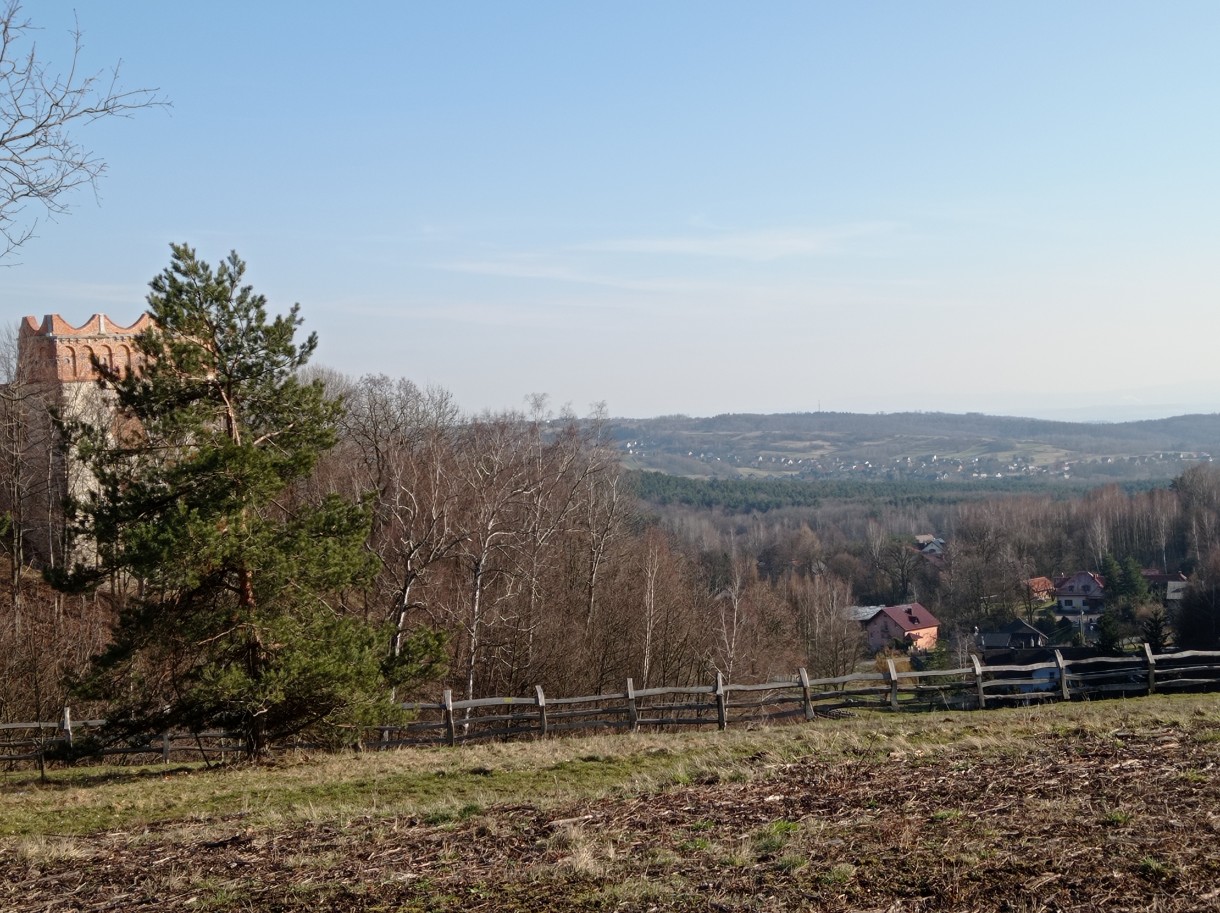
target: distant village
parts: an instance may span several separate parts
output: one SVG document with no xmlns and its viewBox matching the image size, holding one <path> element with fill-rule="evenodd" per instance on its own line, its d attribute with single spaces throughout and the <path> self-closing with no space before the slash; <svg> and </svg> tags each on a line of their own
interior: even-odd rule
<svg viewBox="0 0 1220 913">
<path fill-rule="evenodd" d="M 1040 576 L 1025 581 L 1029 621 L 1017 617 L 1005 624 L 985 629 L 975 628 L 963 646 L 987 663 L 1044 662 L 1055 647 L 1070 650 L 1075 658 L 1102 653 L 1101 620 L 1107 611 L 1107 578 L 1094 571 L 1080 570 L 1053 578 Z M 941 638 L 941 622 L 919 602 L 896 605 L 852 606 L 846 610 L 847 615 L 862 626 L 868 653 L 875 654 L 891 651 L 918 657 L 944 647 Z M 1177 609 L 1188 588 L 1188 578 L 1180 572 L 1167 573 L 1155 568 L 1140 569 L 1149 597 L 1170 615 Z M 909 547 L 936 565 L 943 560 L 945 540 L 931 534 L 916 535 Z"/>
<path fill-rule="evenodd" d="M 1027 454 L 983 455 L 966 458 L 931 454 L 864 459 L 836 453 L 819 457 L 791 455 L 766 451 L 748 454 L 710 450 L 687 450 L 677 456 L 706 465 L 720 464 L 735 467 L 743 477 L 760 475 L 819 480 L 916 481 L 950 481 L 1016 478 L 1047 479 L 1095 479 L 1176 475 L 1188 466 L 1212 461 L 1212 454 L 1200 451 L 1157 451 L 1138 455 L 1042 460 Z M 620 452 L 629 463 L 646 463 L 650 455 L 656 457 L 660 444 L 629 439 L 619 443 Z"/>
</svg>

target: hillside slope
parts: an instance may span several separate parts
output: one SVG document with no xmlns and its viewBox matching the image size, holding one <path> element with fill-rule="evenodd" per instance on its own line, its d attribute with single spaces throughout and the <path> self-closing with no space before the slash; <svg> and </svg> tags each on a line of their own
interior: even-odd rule
<svg viewBox="0 0 1220 913">
<path fill-rule="evenodd" d="M 1220 712 L 1212 695 L 1184 695 L 963 714 L 872 716 L 749 732 L 623 736 L 308 760 L 270 769 L 55 772 L 51 786 L 0 774 L 0 820 L 9 836 L 0 838 L 0 909 L 371 911 L 753 911 L 935 911 L 1138 910 L 1165 913 L 1220 909 Z"/>
</svg>

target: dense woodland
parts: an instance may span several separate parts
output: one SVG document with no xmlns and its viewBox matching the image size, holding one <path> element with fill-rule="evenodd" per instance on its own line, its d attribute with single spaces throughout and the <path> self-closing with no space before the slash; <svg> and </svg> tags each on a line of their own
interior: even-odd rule
<svg viewBox="0 0 1220 913">
<path fill-rule="evenodd" d="M 741 503 L 725 498 L 722 483 L 682 483 L 624 473 L 603 416 L 553 415 L 541 396 L 520 412 L 464 416 L 446 392 L 383 376 L 347 377 L 316 371 L 337 411 L 336 443 L 275 502 L 285 514 L 334 494 L 362 501 L 368 512 L 369 576 L 326 596 L 329 609 L 383 631 L 385 652 L 392 655 L 433 631 L 444 636 L 444 668 L 413 688 L 432 697 L 444 686 L 461 695 L 528 694 L 539 683 L 551 694 L 591 693 L 620 686 L 629 675 L 638 687 L 708 681 L 717 671 L 734 681 L 760 680 L 805 665 L 815 675 L 842 674 L 861 660 L 861 632 L 840 611 L 850 605 L 920 601 L 941 619 L 950 638 L 1015 617 L 1035 617 L 1025 582 L 1031 577 L 1100 569 L 1115 561 L 1188 573 L 1196 585 L 1192 604 L 1205 618 L 1186 633 L 1195 645 L 1216 645 L 1214 594 L 1220 582 L 1220 470 L 1201 463 L 1162 486 L 1128 492 L 1113 485 L 1082 491 L 979 494 L 926 485 L 858 489 L 813 482 L 758 482 Z M 44 567 L 57 556 L 39 543 L 59 541 L 60 505 L 47 497 L 48 443 L 30 430 L 49 426 L 30 419 L 31 391 L 13 374 L 2 398 L 5 619 L 0 629 L 0 720 L 54 718 L 90 661 L 110 640 L 116 614 L 137 584 L 117 577 L 86 593 L 57 592 L 43 582 Z M 948 543 L 944 557 L 933 562 L 910 547 L 920 533 L 935 533 Z M 704 504 L 691 485 L 719 485 Z"/>
</svg>

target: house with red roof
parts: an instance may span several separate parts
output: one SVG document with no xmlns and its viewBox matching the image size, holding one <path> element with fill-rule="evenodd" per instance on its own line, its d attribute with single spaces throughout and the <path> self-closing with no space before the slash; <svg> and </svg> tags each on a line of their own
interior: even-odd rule
<svg viewBox="0 0 1220 913">
<path fill-rule="evenodd" d="M 868 640 L 869 649 L 875 653 L 897 642 L 904 643 L 912 650 L 930 650 L 936 646 L 940 622 L 928 610 L 918 603 L 908 603 L 903 605 L 874 607 L 876 611 L 862 621 Z"/>
<path fill-rule="evenodd" d="M 1037 606 L 1052 601 L 1055 593 L 1055 583 L 1048 576 L 1031 577 L 1026 583 L 1026 594 L 1031 604 Z"/>
<path fill-rule="evenodd" d="M 1150 592 L 1165 602 L 1179 600 L 1187 582 L 1187 577 L 1179 572 L 1165 573 L 1156 568 L 1145 568 L 1140 570 L 1148 585 Z"/>
<path fill-rule="evenodd" d="M 1105 596 L 1105 582 L 1101 576 L 1093 572 L 1081 571 L 1074 574 L 1057 579 L 1055 583 L 1055 592 L 1056 608 L 1060 613 L 1077 614 L 1100 612 L 1104 606 Z"/>
</svg>

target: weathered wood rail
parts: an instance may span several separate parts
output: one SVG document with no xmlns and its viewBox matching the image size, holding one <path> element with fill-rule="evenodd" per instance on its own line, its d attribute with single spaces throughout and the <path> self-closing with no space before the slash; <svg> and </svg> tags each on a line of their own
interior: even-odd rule
<svg viewBox="0 0 1220 913">
<path fill-rule="evenodd" d="M 65 707 L 60 719 L 54 722 L 28 722 L 0 723 L 0 762 L 11 765 L 21 762 L 33 762 L 43 769 L 49 757 L 54 758 L 73 746 L 77 739 L 106 725 L 104 720 L 73 720 L 70 708 Z M 240 754 L 239 735 L 217 731 L 196 733 L 165 731 L 140 743 L 104 747 L 90 752 L 90 756 L 105 756 L 158 755 L 167 764 L 172 757 L 187 754 L 196 758 L 209 758 Z"/>
<path fill-rule="evenodd" d="M 1146 647 L 1142 655 L 1066 659 L 1056 650 L 1053 661 L 1019 665 L 985 665 L 973 656 L 971 668 L 899 672 L 891 659 L 884 670 L 811 680 L 803 668 L 789 679 L 751 684 L 728 684 L 719 674 L 711 685 L 637 689 L 629 678 L 623 691 L 587 696 L 551 697 L 538 685 L 533 695 L 455 700 L 447 689 L 440 702 L 403 704 L 412 720 L 354 735 L 353 741 L 370 750 L 441 744 L 455 745 L 476 740 L 543 737 L 592 729 L 633 731 L 688 726 L 721 728 L 794 719 L 808 721 L 857 709 L 900 711 L 965 710 L 1048 701 L 1082 700 L 1183 690 L 1220 690 L 1220 651 L 1186 651 L 1156 655 Z M 0 723 L 0 762 L 45 764 L 46 758 L 85 732 L 103 725 L 103 720 L 73 721 L 68 708 L 55 723 Z M 105 748 L 105 755 L 149 755 L 165 761 L 184 754 L 207 758 L 239 751 L 235 735 L 221 732 L 195 733 L 165 732 L 145 743 Z M 282 747 L 312 747 L 296 743 Z"/>
</svg>

